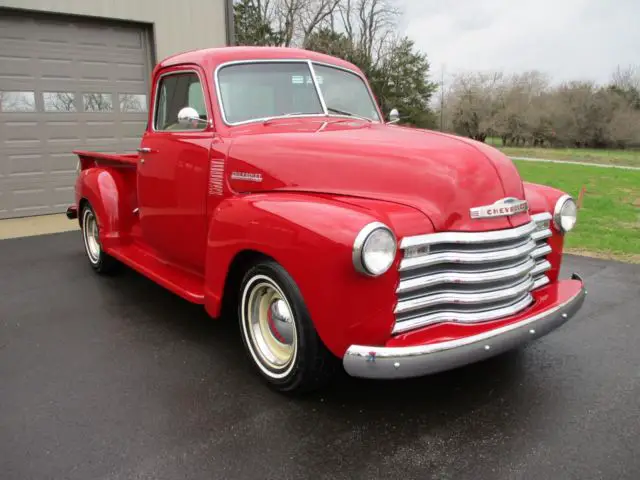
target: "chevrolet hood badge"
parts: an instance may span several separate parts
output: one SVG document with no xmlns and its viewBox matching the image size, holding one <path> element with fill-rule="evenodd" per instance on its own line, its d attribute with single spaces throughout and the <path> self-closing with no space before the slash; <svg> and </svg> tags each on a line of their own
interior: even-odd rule
<svg viewBox="0 0 640 480">
<path fill-rule="evenodd" d="M 487 218 L 495 217 L 510 216 L 528 211 L 528 204 L 526 200 L 520 200 L 516 198 L 510 197 L 499 200 L 493 204 L 484 206 L 474 207 L 470 209 L 470 215 L 472 219 Z"/>
</svg>

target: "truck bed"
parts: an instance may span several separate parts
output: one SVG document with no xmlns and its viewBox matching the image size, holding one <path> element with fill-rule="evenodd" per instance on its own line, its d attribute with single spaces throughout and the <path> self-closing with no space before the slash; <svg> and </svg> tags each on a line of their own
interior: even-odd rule
<svg viewBox="0 0 640 480">
<path fill-rule="evenodd" d="M 133 154 L 113 154 L 79 150 L 74 150 L 73 153 L 77 155 L 81 161 L 94 161 L 99 163 L 112 164 L 124 164 L 134 166 L 136 166 L 139 160 L 139 156 L 137 153 Z"/>
</svg>

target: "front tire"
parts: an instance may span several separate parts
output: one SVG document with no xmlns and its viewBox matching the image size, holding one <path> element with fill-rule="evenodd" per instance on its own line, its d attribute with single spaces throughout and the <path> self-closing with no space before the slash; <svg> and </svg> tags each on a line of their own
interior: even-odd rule
<svg viewBox="0 0 640 480">
<path fill-rule="evenodd" d="M 91 205 L 87 203 L 82 209 L 81 218 L 81 226 L 86 255 L 92 268 L 98 273 L 105 274 L 115 271 L 118 266 L 118 262 L 115 259 L 104 252 L 101 245 L 99 235 L 99 227 L 96 215 Z"/>
<path fill-rule="evenodd" d="M 301 392 L 313 390 L 327 383 L 332 377 L 339 363 L 337 358 L 330 353 L 319 338 L 298 288 L 293 279 L 282 266 L 270 259 L 259 263 L 247 271 L 241 284 L 239 299 L 238 314 L 243 342 L 251 360 L 263 378 L 275 389 L 282 392 Z"/>
</svg>

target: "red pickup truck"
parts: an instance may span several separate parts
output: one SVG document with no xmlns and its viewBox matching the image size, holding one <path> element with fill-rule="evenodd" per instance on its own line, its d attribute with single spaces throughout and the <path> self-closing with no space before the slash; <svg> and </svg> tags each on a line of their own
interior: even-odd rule
<svg viewBox="0 0 640 480">
<path fill-rule="evenodd" d="M 384 120 L 366 79 L 356 66 L 336 58 L 298 49 L 237 47 L 194 51 L 167 58 L 154 68 L 148 124 L 137 154 L 108 154 L 80 151 L 74 206 L 69 207 L 67 217 L 79 219 L 88 261 L 98 273 L 107 273 L 123 262 L 188 301 L 202 304 L 211 317 L 237 316 L 248 357 L 268 383 L 281 391 L 302 391 L 320 386 L 341 364 L 351 376 L 386 379 L 419 376 L 458 367 L 515 348 L 560 326 L 581 307 L 586 293 L 582 280 L 575 274 L 569 279 L 559 280 L 564 235 L 575 225 L 577 208 L 572 198 L 559 190 L 522 181 L 513 163 L 497 150 L 471 140 L 437 132 L 402 127 Z"/>
</svg>

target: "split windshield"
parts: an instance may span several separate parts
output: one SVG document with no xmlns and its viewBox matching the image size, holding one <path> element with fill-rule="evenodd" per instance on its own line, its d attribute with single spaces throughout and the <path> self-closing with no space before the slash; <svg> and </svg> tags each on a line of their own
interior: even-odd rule
<svg viewBox="0 0 640 480">
<path fill-rule="evenodd" d="M 290 116 L 325 115 L 361 117 L 373 121 L 380 121 L 376 106 L 364 81 L 355 73 L 329 66 L 313 64 L 317 82 L 314 82 L 308 61 L 280 62 L 276 61 L 270 62 L 241 63 L 224 66 L 219 71 L 217 77 L 224 117 L 227 123 L 232 124 L 270 119 L 275 117 Z M 324 99 L 327 111 L 324 110 L 322 99 Z"/>
</svg>

